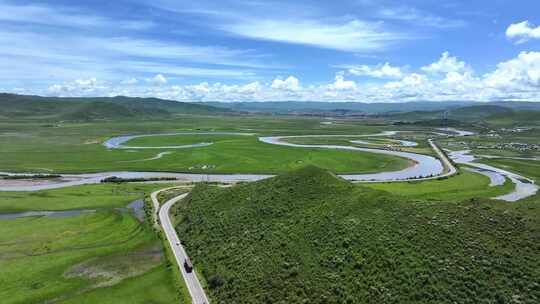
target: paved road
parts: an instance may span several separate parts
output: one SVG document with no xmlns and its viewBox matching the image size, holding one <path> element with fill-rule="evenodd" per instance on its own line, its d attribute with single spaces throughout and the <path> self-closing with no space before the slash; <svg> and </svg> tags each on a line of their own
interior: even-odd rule
<svg viewBox="0 0 540 304">
<path fill-rule="evenodd" d="M 185 193 L 166 202 L 159 210 L 159 220 L 176 260 L 178 266 L 191 296 L 193 304 L 204 304 L 209 303 L 208 299 L 194 271 L 189 274 L 184 267 L 184 262 L 189 259 L 187 254 L 180 241 L 172 223 L 169 214 L 171 207 L 176 203 L 186 197 L 189 193 Z M 156 198 L 157 196 L 157 192 L 156 195 L 152 194 L 152 200 L 154 205 L 159 207 L 159 203 Z"/>
<path fill-rule="evenodd" d="M 150 195 L 153 206 L 152 219 L 154 223 L 155 228 L 159 229 L 160 227 L 158 214 L 161 207 L 158 199 L 158 195 L 162 192 L 174 189 L 184 188 L 187 186 L 175 186 L 173 187 L 165 188 L 158 190 L 154 192 Z"/>
</svg>

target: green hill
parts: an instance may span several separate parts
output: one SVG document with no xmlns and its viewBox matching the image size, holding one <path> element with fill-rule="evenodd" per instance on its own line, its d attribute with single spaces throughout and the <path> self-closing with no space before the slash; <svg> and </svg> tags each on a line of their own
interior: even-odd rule
<svg viewBox="0 0 540 304">
<path fill-rule="evenodd" d="M 209 294 L 213 303 L 510 303 L 518 298 L 521 303 L 538 303 L 540 299 L 540 226 L 537 220 L 526 220 L 518 214 L 494 208 L 495 202 L 410 202 L 387 193 L 368 189 L 344 181 L 329 173 L 312 166 L 298 171 L 262 181 L 223 189 L 199 184 L 186 200 L 178 205 L 176 209 L 177 229 L 196 267 L 208 283 Z"/>
<path fill-rule="evenodd" d="M 515 112 L 507 107 L 496 105 L 484 104 L 486 105 L 478 105 L 462 107 L 459 107 L 447 110 L 429 111 L 414 111 L 402 113 L 389 114 L 388 117 L 395 120 L 414 121 L 423 121 L 440 120 L 445 117 L 450 120 L 459 121 L 467 121 L 467 122 L 480 120 L 493 115 L 510 115 Z"/>
<path fill-rule="evenodd" d="M 172 113 L 183 114 L 211 115 L 214 114 L 231 113 L 231 110 L 211 106 L 202 104 L 180 102 L 155 98 L 139 98 L 118 96 L 113 98 L 94 98 L 94 100 L 109 102 L 135 109 L 148 110 L 152 110 L 156 109 Z"/>
<path fill-rule="evenodd" d="M 60 116 L 64 120 L 71 120 L 82 121 L 106 119 L 118 119 L 140 117 L 168 116 L 170 113 L 164 110 L 148 108 L 149 109 L 141 109 L 141 108 L 125 106 L 109 102 L 95 101 L 73 105 L 73 110 L 72 110 Z M 63 105 L 69 108 L 69 105 Z"/>
<path fill-rule="evenodd" d="M 227 113 L 232 112 L 229 110 L 197 104 L 187 103 L 151 98 L 114 97 L 112 98 L 62 98 L 7 94 L 0 94 L 0 117 L 15 119 L 41 119 L 64 120 L 98 120 L 140 118 L 166 117 L 176 114 L 210 115 Z"/>
<path fill-rule="evenodd" d="M 467 120 L 473 120 L 486 117 L 497 114 L 498 115 L 508 115 L 513 113 L 512 109 L 506 107 L 495 105 L 476 105 L 474 106 L 462 107 L 450 110 L 447 116 L 454 119 Z"/>
<path fill-rule="evenodd" d="M 540 125 L 540 111 L 521 111 L 519 112 L 508 113 L 504 113 L 496 114 L 492 115 L 486 119 L 489 123 L 497 125 L 512 126 L 514 125 L 519 126 Z"/>
</svg>

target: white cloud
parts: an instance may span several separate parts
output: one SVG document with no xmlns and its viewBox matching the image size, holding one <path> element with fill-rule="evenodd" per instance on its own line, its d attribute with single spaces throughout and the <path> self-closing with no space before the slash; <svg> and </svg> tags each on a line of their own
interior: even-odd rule
<svg viewBox="0 0 540 304">
<path fill-rule="evenodd" d="M 510 91 L 537 90 L 535 91 L 540 92 L 540 52 L 521 52 L 517 58 L 504 62 L 498 64 L 497 68 L 494 72 L 486 74 L 484 78 L 484 82 L 488 87 L 502 89 Z"/>
<path fill-rule="evenodd" d="M 339 73 L 332 82 L 317 85 L 301 86 L 297 77 L 291 76 L 284 80 L 279 78 L 270 83 L 263 83 L 256 81 L 243 84 L 228 84 L 203 82 L 198 84 L 184 85 L 168 84 L 154 85 L 144 82 L 136 86 L 126 84 L 121 81 L 116 84 L 100 81 L 92 77 L 49 86 L 47 92 L 27 92 L 58 96 L 108 96 L 121 95 L 145 97 L 155 97 L 183 101 L 286 101 L 290 100 L 309 101 L 347 101 L 380 102 L 465 100 L 476 101 L 509 100 L 540 100 L 540 52 L 522 52 L 516 57 L 498 64 L 496 68 L 491 72 L 476 76 L 471 68 L 443 69 L 447 73 L 425 73 L 420 70 L 406 75 L 402 79 L 382 83 L 357 83 L 346 79 Z"/>
<path fill-rule="evenodd" d="M 468 67 L 465 62 L 459 60 L 455 57 L 450 56 L 449 52 L 444 52 L 438 61 L 431 64 L 427 66 L 422 67 L 421 70 L 425 72 L 434 74 L 443 73 L 456 72 L 460 72 L 467 71 Z"/>
<path fill-rule="evenodd" d="M 511 39 L 516 38 L 518 39 L 517 43 L 523 43 L 531 39 L 540 39 L 540 26 L 536 27 L 528 21 L 527 20 L 519 23 L 512 24 L 507 28 L 506 32 L 506 36 Z"/>
<path fill-rule="evenodd" d="M 355 90 L 357 87 L 356 82 L 352 81 L 345 80 L 343 76 L 341 75 L 336 75 L 334 83 L 329 85 L 328 88 L 332 90 L 338 90 L 336 91 L 347 90 Z"/>
<path fill-rule="evenodd" d="M 303 19 L 298 18 L 294 20 L 264 19 L 256 18 L 258 19 L 244 19 L 238 20 L 229 24 L 222 25 L 221 29 L 234 34 L 251 38 L 315 46 L 317 47 L 352 52 L 359 52 L 381 50 L 385 48 L 392 43 L 401 40 L 414 38 L 410 36 L 392 32 L 384 28 L 382 23 L 368 22 L 359 20 L 337 23 L 324 23 L 319 20 Z"/>
<path fill-rule="evenodd" d="M 275 89 L 293 91 L 297 91 L 301 89 L 300 83 L 298 79 L 297 78 L 293 76 L 289 76 L 287 79 L 283 80 L 279 78 L 274 79 L 272 83 L 271 88 Z"/>
<path fill-rule="evenodd" d="M 349 67 L 348 72 L 353 75 L 360 76 L 367 76 L 377 78 L 402 78 L 404 75 L 400 67 L 391 66 L 388 62 L 381 65 L 373 66 L 364 65 L 356 66 Z"/>
<path fill-rule="evenodd" d="M 62 84 L 54 84 L 48 87 L 47 91 L 47 95 L 56 96 L 66 97 L 77 96 L 110 96 L 111 91 L 111 87 L 105 83 L 99 81 L 95 78 L 91 78 L 87 79 L 79 79 L 71 82 L 67 82 Z"/>
<path fill-rule="evenodd" d="M 384 19 L 404 21 L 412 23 L 418 26 L 423 26 L 444 29 L 459 28 L 468 25 L 464 20 L 449 19 L 433 15 L 426 12 L 421 11 L 415 8 L 409 7 L 384 7 L 378 11 L 378 15 Z"/>
<path fill-rule="evenodd" d="M 155 85 L 164 85 L 168 83 L 168 79 L 164 76 L 162 74 L 158 74 L 153 77 L 146 80 L 148 81 L 148 82 Z"/>
<path fill-rule="evenodd" d="M 389 82 L 385 84 L 385 88 L 399 88 L 414 87 L 418 87 L 424 85 L 428 82 L 428 79 L 426 75 L 419 74 L 415 73 L 412 73 L 404 78 L 400 81 Z"/>
<path fill-rule="evenodd" d="M 49 31 L 47 27 L 33 26 L 9 26 L 0 26 L 0 71 L 12 71 L 8 73 L 0 73 L 0 80 L 4 85 L 17 86 L 27 86 L 29 81 L 33 83 L 44 82 L 61 82 L 72 79 L 96 77 L 113 81 L 125 79 L 127 75 L 141 79 L 161 73 L 171 76 L 188 76 L 192 77 L 249 79 L 253 80 L 256 71 L 265 70 L 281 70 L 283 66 L 270 64 L 271 58 L 254 50 L 230 48 L 218 46 L 208 46 L 192 45 L 169 40 L 129 39 L 125 37 L 103 37 L 93 31 L 93 34 L 81 35 L 69 30 Z M 8 14 L 0 10 L 0 17 Z"/>
<path fill-rule="evenodd" d="M 232 66 L 254 68 L 281 68 L 280 66 L 272 65 L 261 62 L 259 58 L 266 56 L 263 54 L 258 54 L 252 50 L 234 49 L 218 46 L 203 46 L 184 44 L 176 42 L 166 41 L 125 38 L 94 38 L 86 38 L 83 42 L 87 47 L 93 47 L 97 45 L 106 51 L 113 52 L 118 54 L 156 59 L 178 59 L 192 62 L 207 63 Z"/>
<path fill-rule="evenodd" d="M 131 73 L 135 72 L 140 73 L 164 73 L 168 75 L 195 77 L 225 78 L 248 79 L 255 77 L 255 73 L 251 70 L 235 69 L 202 68 L 196 67 L 188 67 L 179 65 L 165 64 L 148 61 L 118 61 L 114 67 L 123 73 Z"/>
<path fill-rule="evenodd" d="M 131 78 L 121 81 L 121 84 L 126 85 L 133 85 L 138 83 L 138 80 L 135 78 Z"/>
</svg>

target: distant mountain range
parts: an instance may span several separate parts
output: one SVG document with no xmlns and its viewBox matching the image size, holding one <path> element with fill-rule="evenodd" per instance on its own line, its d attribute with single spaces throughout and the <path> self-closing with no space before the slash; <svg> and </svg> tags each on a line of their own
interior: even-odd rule
<svg viewBox="0 0 540 304">
<path fill-rule="evenodd" d="M 458 108 L 480 106 L 484 105 L 497 106 L 518 110 L 540 110 L 540 102 L 491 102 L 487 103 L 454 101 L 448 102 L 440 102 L 424 101 L 400 103 L 372 103 L 350 102 L 309 102 L 288 101 L 284 102 L 212 102 L 198 103 L 216 107 L 225 108 L 237 111 L 285 114 L 298 113 L 337 112 L 359 112 L 368 114 L 399 113 L 418 111 L 441 111 L 454 109 Z"/>
<path fill-rule="evenodd" d="M 95 98 L 67 98 L 45 97 L 10 94 L 0 94 L 0 117 L 14 119 L 27 119 L 31 118 L 42 119 L 67 120 L 79 121 L 96 120 L 126 119 L 133 118 L 146 118 L 165 117 L 177 114 L 212 115 L 228 113 L 232 110 L 207 105 L 181 102 L 152 98 L 115 97 L 109 98 L 105 97 Z"/>
<path fill-rule="evenodd" d="M 471 102 L 418 102 L 394 103 L 325 102 L 234 102 L 230 103 L 220 102 L 190 103 L 153 98 L 115 97 L 83 98 L 68 98 L 46 97 L 10 94 L 0 94 L 0 119 L 38 119 L 80 121 L 133 119 L 133 118 L 148 119 L 172 117 L 176 115 L 214 115 L 247 113 L 264 114 L 337 117 L 362 116 L 378 117 L 406 123 L 416 122 L 438 124 L 440 120 L 459 122 L 495 121 L 500 122 L 529 122 L 535 124 L 540 124 L 540 102 L 491 102 L 487 103 Z"/>
</svg>

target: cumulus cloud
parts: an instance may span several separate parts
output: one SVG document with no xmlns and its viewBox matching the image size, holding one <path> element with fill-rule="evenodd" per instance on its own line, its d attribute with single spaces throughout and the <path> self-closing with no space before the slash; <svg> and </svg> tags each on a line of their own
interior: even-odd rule
<svg viewBox="0 0 540 304">
<path fill-rule="evenodd" d="M 468 69 L 466 63 L 457 59 L 457 57 L 450 56 L 449 52 L 444 52 L 438 61 L 426 66 L 422 67 L 421 70 L 428 73 L 435 74 L 441 73 L 458 72 L 462 72 Z"/>
<path fill-rule="evenodd" d="M 426 75 L 419 74 L 415 73 L 412 73 L 404 78 L 400 81 L 389 82 L 384 85 L 385 88 L 390 88 L 397 89 L 395 88 L 414 87 L 418 87 L 424 85 L 428 82 L 428 79 Z"/>
<path fill-rule="evenodd" d="M 301 89 L 300 83 L 298 79 L 297 78 L 293 76 L 289 76 L 287 79 L 283 80 L 279 78 L 274 79 L 271 85 L 271 88 L 275 89 L 293 91 L 297 91 Z"/>
<path fill-rule="evenodd" d="M 147 83 L 148 82 L 155 85 L 164 85 L 168 83 L 168 79 L 164 76 L 162 74 L 158 74 L 153 77 L 148 79 L 147 78 Z"/>
<path fill-rule="evenodd" d="M 401 68 L 392 66 L 387 62 L 386 63 L 374 66 L 362 65 L 349 67 L 348 72 L 353 75 L 360 76 L 367 76 L 377 78 L 402 78 L 404 75 Z"/>
<path fill-rule="evenodd" d="M 460 100 L 481 101 L 504 100 L 540 100 L 540 52 L 522 52 L 515 57 L 500 63 L 490 72 L 478 75 L 464 62 L 443 54 L 441 61 L 427 66 L 434 68 L 418 70 L 405 75 L 401 78 L 382 83 L 359 83 L 345 79 L 344 74 L 338 74 L 332 82 L 317 85 L 301 86 L 298 78 L 291 76 L 285 79 L 277 78 L 269 84 L 256 81 L 243 84 L 229 84 L 204 82 L 188 85 L 171 85 L 161 81 L 161 85 L 154 85 L 149 82 L 143 82 L 136 86 L 120 82 L 116 84 L 99 81 L 95 78 L 86 78 L 50 86 L 44 94 L 58 96 L 108 96 L 121 95 L 145 97 L 156 97 L 181 101 L 286 101 L 290 100 L 309 101 L 352 101 L 375 102 L 392 102 L 425 100 L 436 101 Z"/>
<path fill-rule="evenodd" d="M 329 85 L 328 88 L 332 90 L 338 90 L 336 91 L 347 90 L 354 90 L 357 88 L 357 84 L 353 81 L 347 80 L 345 80 L 343 75 L 336 75 L 334 83 Z"/>
<path fill-rule="evenodd" d="M 521 52 L 517 58 L 504 62 L 498 64 L 497 68 L 494 72 L 486 74 L 484 78 L 484 81 L 487 86 L 491 88 L 496 88 L 513 91 L 532 90 L 540 91 L 540 52 Z"/>
<path fill-rule="evenodd" d="M 512 24 L 507 28 L 506 32 L 506 36 L 510 39 L 518 39 L 516 43 L 523 43 L 531 39 L 540 39 L 540 26 L 536 27 L 528 21 L 519 22 L 519 23 Z"/>
<path fill-rule="evenodd" d="M 47 91 L 47 95 L 68 97 L 73 96 L 108 96 L 112 93 L 108 84 L 99 81 L 95 78 L 90 78 L 88 79 L 80 79 L 73 81 L 60 84 L 54 84 L 48 87 Z"/>
</svg>

